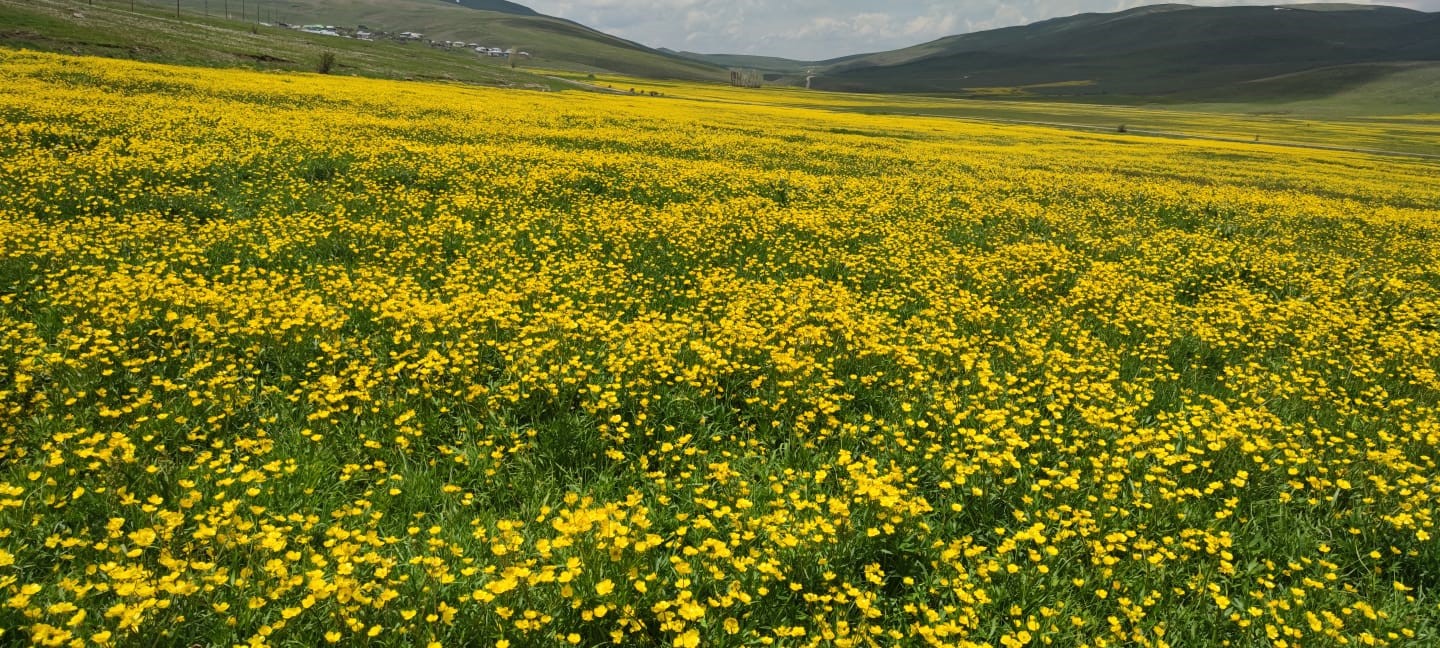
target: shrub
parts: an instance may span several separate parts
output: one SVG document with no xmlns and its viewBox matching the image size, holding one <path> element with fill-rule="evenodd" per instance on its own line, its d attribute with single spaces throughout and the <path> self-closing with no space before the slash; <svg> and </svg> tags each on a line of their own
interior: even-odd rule
<svg viewBox="0 0 1440 648">
<path fill-rule="evenodd" d="M 336 63 L 336 58 L 334 54 L 330 52 L 325 52 L 320 55 L 316 70 L 321 74 L 329 74 L 332 70 Z"/>
</svg>

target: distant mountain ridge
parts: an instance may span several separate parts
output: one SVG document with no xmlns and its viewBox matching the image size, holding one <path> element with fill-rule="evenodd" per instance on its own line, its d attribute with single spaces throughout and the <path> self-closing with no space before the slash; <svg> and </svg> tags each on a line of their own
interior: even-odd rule
<svg viewBox="0 0 1440 648">
<path fill-rule="evenodd" d="M 505 0 L 455 0 L 455 4 L 472 9 L 519 15 L 534 16 L 542 15 L 529 7 Z M 438 0 L 447 3 L 450 0 Z"/>
<path fill-rule="evenodd" d="M 814 88 L 846 91 L 973 94 L 1007 90 L 1037 96 L 1215 96 L 1255 92 L 1255 83 L 1316 70 L 1358 65 L 1365 74 L 1321 75 L 1326 79 L 1360 79 L 1387 72 L 1395 64 L 1440 60 L 1440 15 L 1397 7 L 1336 4 L 1209 7 L 1170 4 L 1148 6 L 1115 13 L 1088 13 L 1021 26 L 951 36 L 904 49 L 811 62 L 769 58 L 684 54 L 694 59 L 720 65 L 745 65 L 789 75 L 792 83 L 807 71 L 818 74 L 811 83 Z M 1303 91 L 1292 76 L 1287 87 Z"/>
</svg>

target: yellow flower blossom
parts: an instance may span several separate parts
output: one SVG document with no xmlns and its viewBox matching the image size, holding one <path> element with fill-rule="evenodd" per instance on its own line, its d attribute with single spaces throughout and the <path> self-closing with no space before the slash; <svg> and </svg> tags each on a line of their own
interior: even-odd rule
<svg viewBox="0 0 1440 648">
<path fill-rule="evenodd" d="M 964 111 L 1060 112 L 1068 124 L 1123 113 L 1128 123 L 1164 119 L 1234 140 L 1254 129 L 1320 133 L 1338 146 L 1433 146 L 1440 134 L 1433 116 L 1331 120 L 1047 103 L 995 103 L 603 78 L 666 96 L 523 90 L 159 65 L 0 49 L 0 592 L 6 644 L 172 644 L 201 637 L 232 645 L 648 645 L 1175 645 L 1192 637 L 1223 637 L 1235 645 L 1406 645 L 1425 640 L 1440 616 L 1423 576 L 1433 570 L 1440 495 L 1440 190 L 1433 160 L 1243 142 L 1172 139 L 949 119 Z"/>
</svg>

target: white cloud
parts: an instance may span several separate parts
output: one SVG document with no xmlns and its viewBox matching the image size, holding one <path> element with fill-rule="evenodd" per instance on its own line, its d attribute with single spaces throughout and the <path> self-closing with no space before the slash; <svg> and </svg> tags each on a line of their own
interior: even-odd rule
<svg viewBox="0 0 1440 648">
<path fill-rule="evenodd" d="M 566 18 L 648 45 L 693 51 L 774 55 L 805 59 L 820 59 L 856 53 L 894 49 L 953 34 L 1021 24 L 1089 11 L 1115 11 L 1153 3 L 1142 0 L 1028 0 L 1010 3 L 997 0 L 938 1 L 930 0 L 792 0 L 785 2 L 754 0 L 518 0 L 540 12 Z M 1384 2 L 1357 1 L 1362 4 L 1395 4 L 1430 11 L 1440 10 L 1440 0 L 1400 0 Z M 1252 2 L 1217 0 L 1197 4 L 1223 5 L 1256 4 Z"/>
</svg>

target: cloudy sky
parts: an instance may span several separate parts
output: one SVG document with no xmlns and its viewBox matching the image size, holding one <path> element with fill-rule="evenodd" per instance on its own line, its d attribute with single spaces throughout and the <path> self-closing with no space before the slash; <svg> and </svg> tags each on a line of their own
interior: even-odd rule
<svg viewBox="0 0 1440 648">
<path fill-rule="evenodd" d="M 563 17 L 651 46 L 709 53 L 761 54 L 813 60 L 863 52 L 887 50 L 919 43 L 946 35 L 1021 24 L 1088 11 L 1113 11 L 1156 2 L 1129 0 L 729 0 L 517 0 L 543 13 Z M 1440 12 L 1440 0 L 1397 0 L 1382 3 Z M 1258 4 L 1220 0 L 1195 4 Z"/>
</svg>

